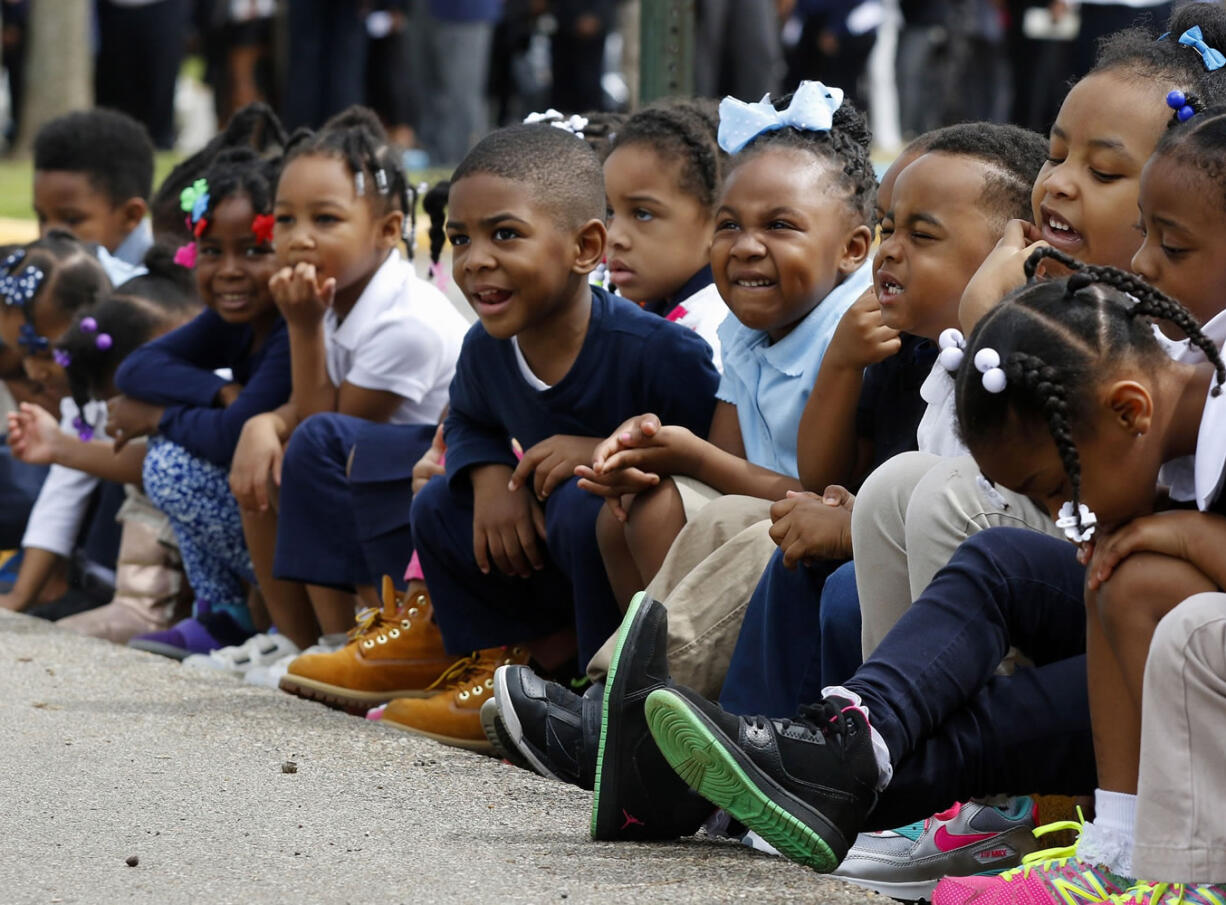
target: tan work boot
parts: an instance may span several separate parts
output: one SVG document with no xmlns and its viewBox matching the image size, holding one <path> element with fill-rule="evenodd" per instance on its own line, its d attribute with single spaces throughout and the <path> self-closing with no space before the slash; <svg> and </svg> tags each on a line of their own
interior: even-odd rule
<svg viewBox="0 0 1226 905">
<path fill-rule="evenodd" d="M 428 695 L 432 684 L 459 659 L 445 651 L 441 634 L 432 620 L 432 607 L 428 593 L 423 591 L 406 600 L 399 599 L 390 578 L 385 576 L 382 590 L 383 608 L 365 610 L 346 645 L 337 652 L 304 654 L 291 662 L 279 685 L 281 690 L 359 715 L 365 714 L 369 708 L 396 698 Z"/>
<path fill-rule="evenodd" d="M 448 672 L 439 678 L 433 696 L 393 700 L 384 711 L 381 722 L 392 727 L 434 739 L 445 744 L 487 754 L 495 753 L 481 725 L 480 710 L 485 701 L 493 697 L 493 675 L 498 666 L 526 664 L 530 658 L 527 649 L 521 646 L 492 648 L 479 651 L 455 664 Z"/>
</svg>

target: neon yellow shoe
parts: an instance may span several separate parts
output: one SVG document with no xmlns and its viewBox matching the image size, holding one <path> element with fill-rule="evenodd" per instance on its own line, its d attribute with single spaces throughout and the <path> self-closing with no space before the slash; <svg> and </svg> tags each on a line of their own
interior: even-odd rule
<svg viewBox="0 0 1226 905">
<path fill-rule="evenodd" d="M 1160 883 L 1156 884 L 1140 883 L 1111 899 L 1112 905 L 1226 905 L 1226 885 L 1193 885 Z"/>
</svg>

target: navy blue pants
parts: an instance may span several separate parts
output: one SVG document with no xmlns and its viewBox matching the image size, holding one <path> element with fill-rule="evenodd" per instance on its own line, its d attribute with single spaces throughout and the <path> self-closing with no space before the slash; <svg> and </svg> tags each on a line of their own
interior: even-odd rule
<svg viewBox="0 0 1226 905">
<path fill-rule="evenodd" d="M 398 586 L 403 587 L 403 574 L 414 547 L 409 515 L 412 501 L 411 469 L 430 446 L 436 425 L 388 425 L 336 413 L 321 413 L 308 418 L 293 431 L 283 462 L 274 571 L 277 578 L 349 590 L 358 585 L 376 585 L 384 574 L 390 575 Z"/>
<path fill-rule="evenodd" d="M 578 663 L 586 663 L 618 626 L 622 618 L 611 591 L 595 537 L 595 521 L 604 500 L 578 488 L 575 477 L 554 489 L 545 505 L 547 567 L 527 579 L 506 576 L 493 567 L 487 576 L 478 569 L 473 552 L 473 501 L 470 483 L 462 477 L 452 486 L 445 477 L 435 477 L 419 493 L 413 501 L 412 516 L 417 549 L 447 651 L 458 654 L 484 648 L 532 641 L 573 625 L 578 639 Z"/>
<path fill-rule="evenodd" d="M 751 597 L 721 693 L 721 705 L 730 712 L 778 717 L 793 715 L 800 704 L 819 698 L 822 687 L 844 683 L 854 672 L 860 661 L 860 617 L 852 563 L 833 560 L 785 568 L 782 551 L 776 551 Z"/>
<path fill-rule="evenodd" d="M 1085 649 L 1084 569 L 1077 562 L 1072 544 L 1025 529 L 992 528 L 968 538 L 845 687 L 861 696 L 890 751 L 896 774 L 873 812 L 870 829 L 884 829 L 921 819 L 955 802 L 997 793 L 1085 794 L 1097 785 L 1088 704 Z M 996 676 L 996 668 L 1013 645 L 1035 662 L 1034 668 L 1019 668 L 1010 676 Z"/>
</svg>

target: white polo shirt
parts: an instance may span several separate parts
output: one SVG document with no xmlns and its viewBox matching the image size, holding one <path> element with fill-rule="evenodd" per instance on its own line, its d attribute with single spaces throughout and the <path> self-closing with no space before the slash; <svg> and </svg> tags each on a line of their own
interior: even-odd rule
<svg viewBox="0 0 1226 905">
<path fill-rule="evenodd" d="M 468 324 L 442 292 L 417 276 L 412 266 L 394 249 L 372 278 L 348 315 L 338 324 L 335 312 L 329 308 L 324 317 L 327 371 L 331 382 L 339 388 L 344 382 L 367 389 L 392 392 L 405 400 L 388 421 L 392 423 L 436 423 L 447 401 L 449 387 Z"/>
<path fill-rule="evenodd" d="M 89 505 L 90 496 L 99 483 L 99 479 L 84 472 L 58 465 L 51 465 L 31 512 L 22 541 L 22 547 L 42 549 L 66 557 L 72 553 Z M 86 406 L 86 414 L 93 426 L 95 436 L 101 439 L 105 438 L 106 404 L 101 402 L 89 402 Z M 61 401 L 61 429 L 75 435 L 76 431 L 72 423 L 79 410 L 70 397 Z"/>
</svg>

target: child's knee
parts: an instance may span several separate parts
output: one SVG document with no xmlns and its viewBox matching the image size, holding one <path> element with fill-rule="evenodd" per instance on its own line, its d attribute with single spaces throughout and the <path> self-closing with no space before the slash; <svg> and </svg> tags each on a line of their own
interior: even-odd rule
<svg viewBox="0 0 1226 905">
<path fill-rule="evenodd" d="M 1109 632 L 1135 623 L 1139 617 L 1146 617 L 1153 625 L 1188 597 L 1204 589 L 1202 575 L 1190 564 L 1170 557 L 1149 553 L 1136 553 L 1127 557 L 1116 566 L 1108 580 L 1099 587 L 1096 593 L 1087 595 L 1087 606 Z"/>
</svg>

